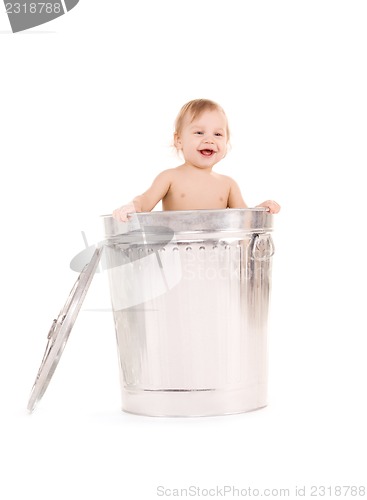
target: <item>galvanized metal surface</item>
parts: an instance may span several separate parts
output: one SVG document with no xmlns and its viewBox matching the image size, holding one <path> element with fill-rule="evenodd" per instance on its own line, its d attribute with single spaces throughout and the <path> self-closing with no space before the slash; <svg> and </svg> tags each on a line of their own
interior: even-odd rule
<svg viewBox="0 0 367 500">
<path fill-rule="evenodd" d="M 128 412 L 156 416 L 192 416 L 217 415 L 244 412 L 263 407 L 267 404 L 267 323 L 271 274 L 271 259 L 274 249 L 270 233 L 272 229 L 272 216 L 263 209 L 228 209 L 136 214 L 133 230 L 116 234 L 119 224 L 105 216 L 107 239 L 105 247 L 118 346 L 122 392 L 123 409 Z M 155 228 L 159 237 L 154 239 Z"/>
</svg>

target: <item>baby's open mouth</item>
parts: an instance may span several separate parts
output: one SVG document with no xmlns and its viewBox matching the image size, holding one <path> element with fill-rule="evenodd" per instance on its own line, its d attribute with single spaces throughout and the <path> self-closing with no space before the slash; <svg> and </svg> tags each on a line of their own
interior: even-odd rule
<svg viewBox="0 0 367 500">
<path fill-rule="evenodd" d="M 204 149 L 200 150 L 201 155 L 208 157 L 212 156 L 215 152 L 214 150 L 210 149 Z"/>
</svg>

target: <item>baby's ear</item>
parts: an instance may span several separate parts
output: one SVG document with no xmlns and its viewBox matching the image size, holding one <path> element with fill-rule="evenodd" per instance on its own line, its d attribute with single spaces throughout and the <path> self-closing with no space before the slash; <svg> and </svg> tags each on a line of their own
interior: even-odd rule
<svg viewBox="0 0 367 500">
<path fill-rule="evenodd" d="M 180 137 L 176 131 L 174 134 L 174 145 L 178 151 L 179 150 L 182 149 L 182 143 Z"/>
<path fill-rule="evenodd" d="M 226 145 L 225 153 L 223 157 L 223 158 L 231 151 L 232 147 L 229 141 L 228 141 Z"/>
</svg>

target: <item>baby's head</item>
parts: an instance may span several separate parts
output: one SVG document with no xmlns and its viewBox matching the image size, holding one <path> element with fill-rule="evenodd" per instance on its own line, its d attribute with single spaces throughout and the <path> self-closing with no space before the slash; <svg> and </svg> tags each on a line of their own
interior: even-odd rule
<svg viewBox="0 0 367 500">
<path fill-rule="evenodd" d="M 226 128 L 226 139 L 228 144 L 230 135 L 227 118 L 224 111 L 220 105 L 215 102 L 211 100 L 205 99 L 196 99 L 190 101 L 183 106 L 180 111 L 176 119 L 175 124 L 175 129 L 174 136 L 175 138 L 181 135 L 184 125 L 188 123 L 192 123 L 196 119 L 200 117 L 204 112 L 209 111 L 217 111 L 222 112 L 225 118 Z"/>
</svg>

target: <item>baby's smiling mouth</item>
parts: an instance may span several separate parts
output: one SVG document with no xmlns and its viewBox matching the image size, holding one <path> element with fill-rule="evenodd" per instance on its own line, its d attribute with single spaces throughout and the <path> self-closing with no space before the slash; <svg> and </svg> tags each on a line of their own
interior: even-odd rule
<svg viewBox="0 0 367 500">
<path fill-rule="evenodd" d="M 212 156 L 215 152 L 214 150 L 210 149 L 201 149 L 203 150 L 199 150 L 200 154 L 206 157 L 208 157 Z"/>
</svg>

